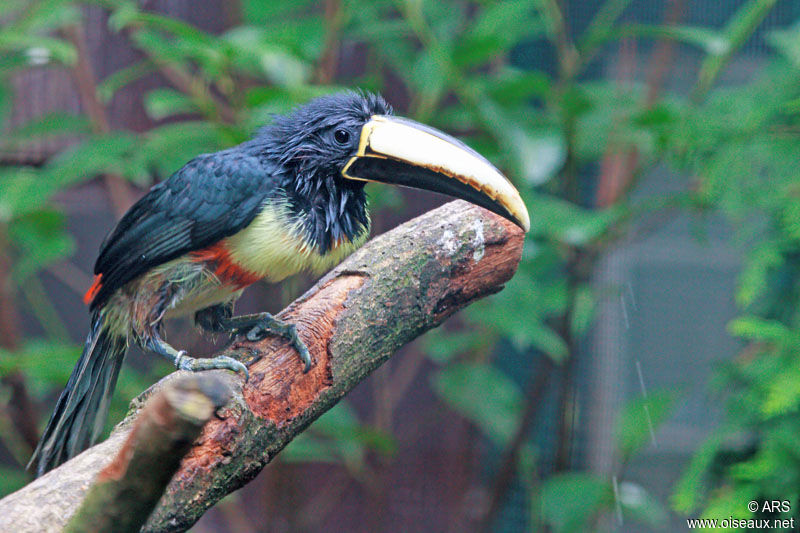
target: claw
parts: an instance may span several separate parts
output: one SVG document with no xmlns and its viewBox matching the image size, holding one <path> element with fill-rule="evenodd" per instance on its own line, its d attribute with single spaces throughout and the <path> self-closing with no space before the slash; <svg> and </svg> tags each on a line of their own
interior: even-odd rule
<svg viewBox="0 0 800 533">
<path fill-rule="evenodd" d="M 283 337 L 288 340 L 298 353 L 301 360 L 304 364 L 303 373 L 307 373 L 312 368 L 312 357 L 307 347 L 299 337 L 295 324 L 286 324 L 271 317 L 265 323 L 256 325 L 250 328 L 244 336 L 248 341 L 255 342 L 263 339 L 271 334 Z"/>
<path fill-rule="evenodd" d="M 307 373 L 311 369 L 312 363 L 311 355 L 306 345 L 299 337 L 296 326 L 293 324 L 289 324 L 284 335 L 283 336 L 289 340 L 294 348 L 296 349 L 300 357 L 301 361 L 303 361 L 304 365 L 303 373 Z"/>
<path fill-rule="evenodd" d="M 245 382 L 249 381 L 249 372 L 247 367 L 242 362 L 235 359 L 231 357 L 225 356 L 219 356 L 212 359 L 223 359 L 230 362 L 228 363 L 230 366 L 223 367 L 235 372 L 240 373 L 244 375 Z"/>
<path fill-rule="evenodd" d="M 301 360 L 303 361 L 304 365 L 303 373 L 307 373 L 311 369 L 312 363 L 311 355 L 309 351 L 303 342 L 298 338 L 292 340 L 293 345 L 298 352 Z"/>
</svg>

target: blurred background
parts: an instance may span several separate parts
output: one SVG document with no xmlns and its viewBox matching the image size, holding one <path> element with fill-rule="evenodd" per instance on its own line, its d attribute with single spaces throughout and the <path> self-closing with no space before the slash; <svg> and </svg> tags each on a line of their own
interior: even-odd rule
<svg viewBox="0 0 800 533">
<path fill-rule="evenodd" d="M 400 113 L 457 135 L 503 169 L 522 192 L 533 219 L 519 271 L 500 294 L 478 303 L 402 350 L 290 445 L 248 486 L 220 502 L 191 530 L 196 532 L 371 531 L 684 531 L 687 517 L 800 517 L 800 128 L 800 3 L 795 0 L 519 0 L 487 1 L 357 0 L 4 0 L 0 5 L 0 425 L 0 497 L 31 480 L 24 466 L 79 353 L 89 321 L 82 299 L 99 245 L 118 217 L 150 187 L 196 155 L 242 142 L 258 126 L 316 95 L 353 87 L 382 93 Z M 377 187 L 369 189 L 376 235 L 447 200 L 433 194 Z M 133 350 L 121 376 L 108 428 L 121 419 L 131 398 L 172 369 L 165 361 Z M 277 287 L 260 284 L 247 291 L 238 311 L 279 310 L 315 281 L 298 276 Z M 214 350 L 186 322 L 170 326 L 170 341 L 198 355 Z M 791 500 L 791 512 L 753 515 L 745 506 L 751 499 Z"/>
</svg>

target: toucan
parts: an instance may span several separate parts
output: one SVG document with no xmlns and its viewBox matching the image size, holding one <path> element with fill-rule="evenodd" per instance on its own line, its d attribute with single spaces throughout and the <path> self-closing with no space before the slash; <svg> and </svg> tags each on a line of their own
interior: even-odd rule
<svg viewBox="0 0 800 533">
<path fill-rule="evenodd" d="M 243 316 L 233 315 L 233 305 L 246 287 L 261 279 L 274 283 L 301 271 L 324 272 L 363 244 L 370 232 L 364 183 L 372 181 L 436 191 L 469 201 L 507 218 L 527 231 L 530 218 L 517 190 L 494 165 L 463 143 L 433 128 L 396 115 L 380 95 L 350 91 L 319 97 L 262 127 L 252 139 L 230 149 L 195 157 L 165 181 L 156 185 L 126 212 L 103 242 L 94 268 L 95 280 L 83 299 L 90 306 L 91 326 L 83 351 L 58 401 L 30 462 L 41 476 L 93 444 L 102 431 L 125 352 L 131 343 L 166 357 L 183 370 L 228 369 L 248 375 L 246 366 L 228 355 L 197 360 L 163 340 L 163 319 L 194 314 L 195 324 L 205 332 L 243 336 L 252 342 L 273 334 L 287 338 L 299 354 L 305 372 L 312 366 L 312 357 L 293 326 L 265 313 Z"/>
</svg>

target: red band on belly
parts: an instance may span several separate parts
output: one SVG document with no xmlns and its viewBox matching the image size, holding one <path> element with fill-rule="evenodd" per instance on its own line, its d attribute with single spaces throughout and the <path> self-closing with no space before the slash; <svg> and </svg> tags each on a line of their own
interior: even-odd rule
<svg viewBox="0 0 800 533">
<path fill-rule="evenodd" d="M 214 269 L 214 273 L 220 280 L 224 284 L 233 286 L 237 289 L 243 288 L 261 279 L 261 276 L 253 273 L 237 265 L 230 256 L 230 252 L 222 241 L 210 246 L 210 247 L 192 252 L 189 254 L 193 261 L 198 262 L 204 262 L 215 265 Z"/>
</svg>

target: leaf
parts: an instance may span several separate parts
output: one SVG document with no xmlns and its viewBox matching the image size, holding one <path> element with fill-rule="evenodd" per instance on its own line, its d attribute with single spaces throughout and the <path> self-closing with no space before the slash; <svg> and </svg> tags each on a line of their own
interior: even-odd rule
<svg viewBox="0 0 800 533">
<path fill-rule="evenodd" d="M 563 338 L 549 327 L 541 323 L 531 322 L 529 330 L 525 336 L 530 344 L 540 350 L 556 362 L 560 363 L 566 360 L 569 355 L 569 349 Z"/>
<path fill-rule="evenodd" d="M 352 470 L 357 471 L 364 468 L 365 453 L 370 449 L 387 456 L 395 452 L 396 446 L 391 436 L 383 432 L 366 427 L 360 423 L 356 414 L 347 402 L 340 402 L 315 421 L 307 430 L 294 439 L 281 454 L 282 459 L 292 462 L 342 462 Z"/>
<path fill-rule="evenodd" d="M 0 376 L 5 376 L 16 371 L 21 371 L 30 378 L 28 385 L 38 397 L 50 392 L 53 385 L 61 387 L 67 380 L 71 372 L 72 368 L 80 353 L 80 348 L 75 345 L 50 342 L 38 341 L 26 341 L 19 350 L 11 351 L 0 349 Z"/>
<path fill-rule="evenodd" d="M 311 68 L 308 64 L 285 48 L 270 41 L 262 28 L 242 26 L 234 29 L 223 35 L 223 40 L 231 45 L 235 51 L 233 59 L 235 65 L 264 78 L 274 84 L 284 87 L 293 87 L 302 85 L 310 78 Z"/>
<path fill-rule="evenodd" d="M 617 445 L 623 457 L 629 457 L 633 455 L 650 442 L 658 428 L 671 414 L 677 397 L 677 392 L 662 390 L 656 390 L 641 398 L 629 402 L 622 410 L 617 418 L 616 433 Z"/>
<path fill-rule="evenodd" d="M 421 339 L 422 349 L 430 360 L 438 364 L 443 364 L 450 361 L 459 355 L 472 351 L 485 340 L 486 334 L 478 330 L 470 330 L 446 331 L 440 328 L 436 328 L 425 334 Z"/>
<path fill-rule="evenodd" d="M 51 193 L 51 188 L 40 186 L 42 171 L 29 167 L 22 167 L 16 168 L 10 167 L 4 168 L 0 167 L 0 181 L 4 184 L 0 189 L 0 221 L 8 221 L 16 217 L 40 207 L 47 199 Z"/>
<path fill-rule="evenodd" d="M 109 20 L 109 25 L 117 31 L 129 26 L 134 26 L 160 30 L 171 34 L 196 47 L 213 47 L 216 43 L 215 37 L 179 19 L 150 12 L 144 12 L 133 9 L 120 9 Z"/>
<path fill-rule="evenodd" d="M 789 368 L 784 368 L 782 372 L 771 380 L 763 385 L 766 390 L 766 396 L 761 404 L 760 409 L 764 419 L 797 412 L 800 402 L 800 361 L 794 361 Z"/>
<path fill-rule="evenodd" d="M 538 16 L 539 12 L 533 4 L 526 0 L 506 0 L 488 4 L 481 10 L 470 28 L 469 37 L 477 37 L 481 38 L 494 37 L 500 49 L 507 49 L 523 40 L 544 34 L 545 28 L 542 19 Z"/>
<path fill-rule="evenodd" d="M 66 0 L 38 0 L 34 2 L 28 0 L 24 9 L 11 25 L 11 29 L 15 32 L 30 34 L 50 32 L 81 21 L 81 13 L 79 7 Z"/>
<path fill-rule="evenodd" d="M 612 32 L 614 24 L 628 6 L 631 0 L 605 0 L 597 11 L 589 24 L 588 28 L 584 32 L 581 40 L 584 47 L 586 42 L 594 43 L 600 41 L 599 36 Z"/>
<path fill-rule="evenodd" d="M 256 24 L 260 25 L 273 23 L 277 20 L 284 20 L 296 13 L 306 11 L 310 5 L 315 0 L 294 0 L 290 2 L 286 1 L 262 0 L 242 0 L 241 5 L 242 13 L 246 21 L 251 24 Z"/>
<path fill-rule="evenodd" d="M 0 78 L 0 125 L 4 125 L 8 116 L 9 111 L 12 103 L 12 92 L 8 85 L 6 84 L 4 80 Z"/>
<path fill-rule="evenodd" d="M 377 212 L 384 209 L 392 212 L 400 212 L 405 204 L 404 198 L 399 188 L 391 185 L 374 182 L 366 184 L 367 197 L 369 200 L 370 211 Z"/>
<path fill-rule="evenodd" d="M 104 102 L 109 102 L 118 91 L 127 85 L 134 82 L 151 73 L 157 70 L 155 66 L 150 60 L 144 60 L 132 64 L 116 71 L 105 78 L 97 87 L 97 92 L 100 99 Z"/>
<path fill-rule="evenodd" d="M 446 367 L 432 377 L 432 387 L 439 397 L 449 406 L 476 425 L 490 441 L 499 447 L 505 447 L 513 435 L 522 407 L 522 394 L 517 385 L 502 373 L 491 365 L 475 363 L 461 363 Z"/>
<path fill-rule="evenodd" d="M 711 434 L 695 451 L 688 466 L 674 487 L 671 499 L 673 509 L 682 514 L 689 514 L 694 512 L 700 505 L 704 491 L 703 484 L 707 477 L 707 473 L 723 443 L 724 429 L 720 429 Z"/>
<path fill-rule="evenodd" d="M 303 463 L 307 462 L 322 463 L 337 463 L 341 461 L 341 457 L 337 453 L 335 448 L 326 440 L 321 440 L 306 432 L 303 432 L 296 436 L 286 447 L 281 453 L 280 460 L 292 463 Z"/>
<path fill-rule="evenodd" d="M 524 198 L 530 212 L 535 213 L 531 221 L 531 233 L 560 241 L 577 246 L 585 245 L 601 237 L 619 218 L 623 214 L 622 210 L 614 207 L 601 210 L 588 210 L 569 202 L 551 196 L 527 194 Z"/>
<path fill-rule="evenodd" d="M 663 102 L 639 111 L 631 117 L 631 121 L 634 125 L 642 127 L 659 127 L 673 124 L 677 118 L 670 106 Z"/>
<path fill-rule="evenodd" d="M 423 100 L 436 101 L 440 98 L 446 86 L 448 80 L 449 70 L 441 64 L 439 56 L 440 52 L 438 49 L 427 49 L 422 51 L 418 55 L 416 60 L 411 67 L 407 78 L 409 82 L 420 95 L 419 98 Z"/>
<path fill-rule="evenodd" d="M 480 11 L 468 32 L 455 42 L 451 57 L 453 64 L 463 69 L 474 67 L 485 63 L 505 53 L 522 40 L 544 34 L 545 29 L 541 19 L 536 16 L 538 12 L 527 0 L 507 0 L 490 4 Z"/>
<path fill-rule="evenodd" d="M 746 0 L 728 21 L 722 32 L 723 37 L 726 44 L 725 49 L 715 54 L 711 54 L 703 60 L 694 91 L 696 95 L 704 94 L 711 86 L 717 76 L 734 52 L 741 48 L 774 6 L 777 0 Z"/>
<path fill-rule="evenodd" d="M 497 105 L 488 99 L 480 99 L 477 110 L 484 126 L 490 130 L 500 145 L 511 152 L 515 169 L 515 173 L 519 175 L 529 184 L 535 186 L 541 185 L 551 179 L 562 166 L 566 157 L 566 145 L 562 135 L 556 132 L 539 132 L 535 134 L 526 128 Z"/>
<path fill-rule="evenodd" d="M 609 508 L 613 503 L 613 491 L 609 483 L 590 473 L 574 472 L 555 475 L 542 482 L 540 498 L 540 513 L 546 523 L 556 532 L 561 533 L 590 531 L 593 517 L 603 510 Z"/>
<path fill-rule="evenodd" d="M 509 68 L 503 70 L 497 74 L 487 77 L 483 82 L 484 91 L 499 105 L 514 107 L 529 103 L 532 98 L 544 98 L 550 94 L 551 88 L 551 80 L 545 73 L 538 71 L 523 71 Z"/>
<path fill-rule="evenodd" d="M 695 46 L 706 52 L 711 57 L 716 57 L 726 54 L 730 50 L 731 44 L 724 34 L 708 28 L 689 26 L 668 26 L 641 24 L 627 24 L 595 33 L 584 45 L 588 47 L 593 47 L 609 41 L 633 37 L 647 37 L 655 39 L 669 39 Z"/>
<path fill-rule="evenodd" d="M 292 24 L 273 24 L 260 27 L 264 32 L 264 41 L 279 46 L 298 58 L 304 61 L 315 63 L 319 61 L 325 49 L 325 41 L 328 30 L 326 19 L 319 13 L 310 12 L 293 20 Z"/>
<path fill-rule="evenodd" d="M 758 486 L 754 484 L 745 484 L 741 485 L 733 486 L 728 485 L 715 492 L 708 505 L 701 516 L 702 518 L 715 519 L 722 517 L 744 519 L 751 518 L 752 514 L 748 509 L 746 502 L 751 501 L 758 498 Z"/>
<path fill-rule="evenodd" d="M 12 276 L 17 283 L 21 283 L 27 278 L 47 266 L 73 253 L 75 245 L 71 236 L 64 231 L 64 215 L 55 211 L 47 211 L 43 210 L 29 213 L 23 217 L 15 219 L 9 227 L 9 235 L 14 245 L 19 251 L 19 256 L 12 268 Z"/>
<path fill-rule="evenodd" d="M 182 114 L 190 114 L 198 111 L 197 107 L 187 96 L 180 92 L 173 89 L 165 88 L 158 88 L 146 93 L 144 99 L 144 107 L 149 117 L 155 120 L 159 120 L 173 115 Z"/>
<path fill-rule="evenodd" d="M 800 68 L 800 24 L 796 24 L 788 29 L 773 30 L 768 33 L 766 37 L 767 42 L 788 60 L 792 62 L 796 68 Z"/>
<path fill-rule="evenodd" d="M 454 65 L 460 68 L 465 69 L 478 66 L 491 60 L 505 50 L 502 40 L 496 35 L 485 35 L 483 36 L 472 36 L 456 43 L 453 50 L 451 59 Z"/>
<path fill-rule="evenodd" d="M 15 147 L 31 141 L 57 137 L 67 135 L 87 134 L 91 132 L 91 123 L 85 116 L 58 112 L 52 112 L 18 126 L 6 134 L 4 140 Z"/>
<path fill-rule="evenodd" d="M 512 128 L 509 132 L 509 139 L 512 144 L 523 177 L 531 186 L 539 186 L 550 180 L 563 166 L 566 160 L 567 152 L 566 142 L 561 134 L 555 133 L 542 134 L 534 136 L 522 129 Z"/>
<path fill-rule="evenodd" d="M 91 179 L 100 174 L 108 172 L 122 173 L 129 154 L 138 148 L 137 136 L 133 134 L 124 132 L 115 132 L 107 134 L 95 136 L 72 148 L 61 152 L 50 161 L 44 169 L 45 180 L 43 180 L 53 192 L 63 187 Z"/>
<path fill-rule="evenodd" d="M 526 276 L 523 271 L 513 278 L 504 291 L 493 297 L 492 306 L 472 306 L 467 312 L 471 320 L 480 323 L 481 327 L 490 328 L 499 335 L 504 335 L 520 352 L 535 348 L 541 351 L 558 363 L 570 355 L 564 339 L 548 325 L 548 319 L 563 313 L 567 303 L 567 291 L 564 279 L 531 281 L 531 276 Z M 507 312 L 513 308 L 514 312 Z"/>
<path fill-rule="evenodd" d="M 153 171 L 164 180 L 198 154 L 217 151 L 233 144 L 234 140 L 225 138 L 224 134 L 211 123 L 207 121 L 192 121 L 188 120 L 156 127 L 147 132 L 131 159 L 130 164 L 125 170 L 125 174 L 132 179 L 139 179 L 142 183 L 151 179 Z"/>
<path fill-rule="evenodd" d="M 33 65 L 47 64 L 51 59 L 69 65 L 74 64 L 77 59 L 77 53 L 72 44 L 60 39 L 33 34 L 19 34 L 7 30 L 0 32 L 0 51 L 18 51 L 23 52 L 27 55 L 29 63 Z"/>
<path fill-rule="evenodd" d="M 754 454 L 750 459 L 739 462 L 730 466 L 730 474 L 732 478 L 745 481 L 757 481 L 768 478 L 777 472 L 782 467 L 777 458 L 770 448 L 763 448 Z"/>
<path fill-rule="evenodd" d="M 785 325 L 775 320 L 769 320 L 754 316 L 744 316 L 732 320 L 728 325 L 728 330 L 731 334 L 748 340 L 777 342 L 784 341 L 790 341 L 793 337 L 792 331 Z"/>
</svg>

